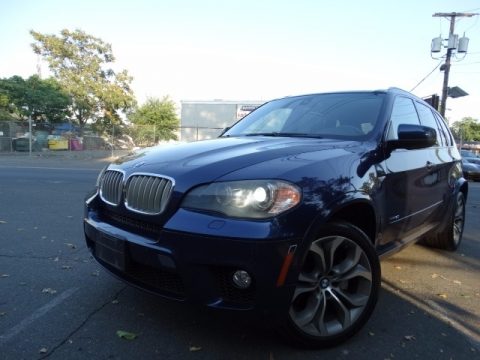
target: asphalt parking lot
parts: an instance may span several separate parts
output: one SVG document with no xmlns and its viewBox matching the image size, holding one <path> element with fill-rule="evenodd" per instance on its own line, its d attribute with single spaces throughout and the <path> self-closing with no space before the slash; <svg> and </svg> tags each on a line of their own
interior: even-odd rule
<svg viewBox="0 0 480 360">
<path fill-rule="evenodd" d="M 471 183 L 467 209 L 467 217 L 463 243 L 456 253 L 443 252 L 415 245 L 382 262 L 382 293 L 374 315 L 361 332 L 346 343 L 332 349 L 309 351 L 292 348 L 282 342 L 270 326 L 243 314 L 220 313 L 163 300 L 125 285 L 101 269 L 90 256 L 84 243 L 82 227 L 83 197 L 93 185 L 99 170 L 103 167 L 109 154 L 66 154 L 62 156 L 4 156 L 0 155 L 0 359 L 133 359 L 140 358 L 163 359 L 264 359 L 464 359 L 480 358 L 480 193 L 480 183 Z"/>
</svg>

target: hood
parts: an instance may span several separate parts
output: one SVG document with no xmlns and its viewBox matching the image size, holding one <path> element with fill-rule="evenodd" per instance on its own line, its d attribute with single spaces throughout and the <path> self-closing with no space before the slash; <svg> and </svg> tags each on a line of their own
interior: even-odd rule
<svg viewBox="0 0 480 360">
<path fill-rule="evenodd" d="M 296 155 L 321 151 L 324 158 L 330 151 L 335 152 L 358 144 L 358 142 L 340 140 L 257 136 L 253 137 L 242 137 L 222 138 L 183 144 L 171 145 L 151 148 L 122 158 L 116 161 L 111 167 L 122 169 L 127 175 L 135 172 L 160 174 L 175 179 L 177 189 L 181 191 L 187 189 L 193 185 L 210 182 L 236 171 L 276 159 L 286 158 Z M 269 176 L 276 177 L 283 171 L 279 168 L 276 174 L 270 172 Z"/>
</svg>

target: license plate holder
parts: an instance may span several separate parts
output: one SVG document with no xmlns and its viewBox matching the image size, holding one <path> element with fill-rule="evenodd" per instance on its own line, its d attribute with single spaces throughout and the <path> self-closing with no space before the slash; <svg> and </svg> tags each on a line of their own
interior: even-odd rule
<svg viewBox="0 0 480 360">
<path fill-rule="evenodd" d="M 127 262 L 126 241 L 123 239 L 114 237 L 104 233 L 101 233 L 97 238 L 95 249 L 95 255 L 101 260 L 117 269 L 121 271 L 125 271 L 127 266 Z"/>
</svg>

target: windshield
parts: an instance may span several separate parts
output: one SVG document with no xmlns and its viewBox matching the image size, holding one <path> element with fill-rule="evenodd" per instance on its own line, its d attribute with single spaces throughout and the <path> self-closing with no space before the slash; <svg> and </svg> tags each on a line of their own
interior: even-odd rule
<svg viewBox="0 0 480 360">
<path fill-rule="evenodd" d="M 310 95 L 274 100 L 262 106 L 244 118 L 222 135 L 225 136 L 253 136 L 257 135 L 276 136 L 327 137 L 354 139 L 364 138 L 371 133 L 377 122 L 385 94 L 369 92 L 357 92 L 353 93 L 337 93 Z"/>
</svg>

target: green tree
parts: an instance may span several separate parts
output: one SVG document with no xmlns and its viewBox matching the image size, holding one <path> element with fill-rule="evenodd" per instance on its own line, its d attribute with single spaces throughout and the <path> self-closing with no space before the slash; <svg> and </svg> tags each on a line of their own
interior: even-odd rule
<svg viewBox="0 0 480 360">
<path fill-rule="evenodd" d="M 135 142 L 142 145 L 148 145 L 155 144 L 160 140 L 177 140 L 176 130 L 179 128 L 179 120 L 176 114 L 175 103 L 166 95 L 162 100 L 155 98 L 148 98 L 146 102 L 141 106 L 136 108 L 129 114 L 128 119 L 133 123 L 132 134 Z"/>
<path fill-rule="evenodd" d="M 106 122 L 110 124 L 117 124 L 121 123 L 120 113 L 127 111 L 135 105 L 135 100 L 131 86 L 132 77 L 129 76 L 126 70 L 116 72 L 110 67 L 115 59 L 112 52 L 111 45 L 80 30 L 70 31 L 65 29 L 60 32 L 60 36 L 42 34 L 34 31 L 30 32 L 35 41 L 32 45 L 34 52 L 41 55 L 47 62 L 51 71 L 58 80 L 62 87 L 72 97 L 72 110 L 74 117 L 82 128 L 88 120 Z"/>
<path fill-rule="evenodd" d="M 12 107 L 10 98 L 8 93 L 3 87 L 3 85 L 4 79 L 0 79 L 0 121 L 5 120 L 11 120 L 15 119 Z"/>
<path fill-rule="evenodd" d="M 19 76 L 14 76 L 10 78 L 0 79 L 0 109 L 9 114 L 10 118 L 17 118 L 26 119 L 30 114 L 35 121 L 43 121 L 56 122 L 63 121 L 68 114 L 68 108 L 71 103 L 70 98 L 61 88 L 59 84 L 54 78 L 42 79 L 38 75 L 34 75 L 25 80 Z"/>
<path fill-rule="evenodd" d="M 461 120 L 456 122 L 452 126 L 452 130 L 454 134 L 457 139 L 461 139 L 464 141 L 480 141 L 480 124 L 477 119 L 470 117 L 466 117 Z"/>
</svg>

